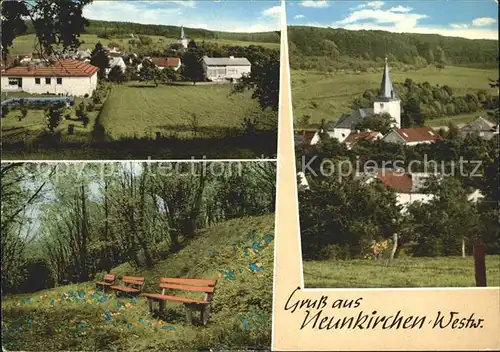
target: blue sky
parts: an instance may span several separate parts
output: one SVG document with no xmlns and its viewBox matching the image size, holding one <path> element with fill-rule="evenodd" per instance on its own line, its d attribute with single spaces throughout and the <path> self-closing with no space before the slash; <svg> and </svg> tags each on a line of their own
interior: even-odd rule
<svg viewBox="0 0 500 352">
<path fill-rule="evenodd" d="M 151 24 L 173 25 L 178 26 L 182 25 L 186 27 L 235 32 L 250 32 L 273 31 L 280 29 L 280 1 L 255 0 L 251 1 L 223 0 L 207 0 L 197 1 L 191 0 L 169 1 L 101 1 L 95 0 L 92 4 L 87 6 L 84 10 L 84 16 L 89 19 L 116 21 L 122 21 Z"/>
<path fill-rule="evenodd" d="M 394 32 L 425 33 L 434 33 L 449 36 L 455 36 L 473 39 L 483 38 L 490 39 L 498 39 L 498 4 L 496 0 L 471 0 L 467 1 L 459 0 L 445 1 L 441 0 L 401 1 L 362 1 L 288 0 L 286 4 L 287 24 L 292 25 L 305 25 L 322 27 L 343 28 L 356 30 L 363 29 L 376 29 Z"/>
</svg>

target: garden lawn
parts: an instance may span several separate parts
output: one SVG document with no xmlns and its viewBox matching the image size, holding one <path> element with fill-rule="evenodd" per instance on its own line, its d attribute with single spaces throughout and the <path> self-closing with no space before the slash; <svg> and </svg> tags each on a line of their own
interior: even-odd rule
<svg viewBox="0 0 500 352">
<path fill-rule="evenodd" d="M 125 274 L 146 277 L 145 292 L 158 292 L 159 279 L 165 276 L 195 278 L 218 278 L 212 309 L 212 314 L 207 326 L 189 326 L 184 323 L 184 310 L 182 304 L 168 303 L 166 314 L 159 316 L 149 316 L 146 298 L 119 298 L 96 291 L 93 282 L 64 286 L 29 294 L 12 295 L 2 299 L 2 344 L 8 350 L 39 351 L 70 350 L 142 351 L 205 350 L 212 349 L 219 350 L 270 349 L 271 339 L 272 294 L 273 287 L 274 214 L 236 219 L 203 230 L 180 251 L 159 262 L 151 269 L 137 269 L 125 264 L 110 271 L 120 276 Z M 199 315 L 194 312 L 193 319 L 196 325 Z M 95 279 L 102 279 L 102 275 Z"/>
<path fill-rule="evenodd" d="M 325 261 L 304 261 L 304 275 L 305 287 L 324 288 L 376 288 L 421 287 L 475 287 L 474 263 L 473 258 L 469 256 L 465 258 L 457 257 L 447 257 L 425 258 L 408 257 L 396 259 L 390 267 L 386 267 L 386 259 L 375 261 L 371 260 Z M 500 255 L 486 255 L 487 273 L 487 286 L 500 286 Z"/>
<path fill-rule="evenodd" d="M 355 98 L 363 94 L 366 89 L 379 89 L 382 77 L 381 67 L 377 72 L 362 72 L 356 73 L 338 72 L 292 71 L 292 95 L 295 119 L 307 115 L 311 116 L 310 123 L 319 124 L 322 119 L 331 120 L 337 120 L 342 114 L 352 112 L 351 105 Z M 394 83 L 403 83 L 406 78 L 410 78 L 419 83 L 428 82 L 432 85 L 447 85 L 452 88 L 454 95 L 463 95 L 469 92 L 476 92 L 483 89 L 497 95 L 497 90 L 489 88 L 489 80 L 498 77 L 498 70 L 492 69 L 480 69 L 449 66 L 442 70 L 433 67 L 429 67 L 414 71 L 406 71 L 391 69 L 391 78 Z"/>
<path fill-rule="evenodd" d="M 101 123 L 105 130 L 107 135 L 113 139 L 128 138 L 155 137 L 157 132 L 166 137 L 193 138 L 195 129 L 198 137 L 218 137 L 225 128 L 242 130 L 244 118 L 251 118 L 262 113 L 256 100 L 252 99 L 250 91 L 229 96 L 232 86 L 228 84 L 204 85 L 181 84 L 175 85 L 160 85 L 156 87 L 152 84 L 135 82 L 121 85 L 114 85 L 110 95 L 103 107 L 101 114 Z"/>
</svg>

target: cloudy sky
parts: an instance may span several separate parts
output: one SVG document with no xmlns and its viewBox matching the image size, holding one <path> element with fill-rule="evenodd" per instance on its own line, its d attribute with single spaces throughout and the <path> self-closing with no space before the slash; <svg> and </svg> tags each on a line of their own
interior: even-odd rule
<svg viewBox="0 0 500 352">
<path fill-rule="evenodd" d="M 116 21 L 122 21 L 149 24 L 171 25 L 222 31 L 239 32 L 255 32 L 280 30 L 280 1 L 256 0 L 251 1 L 231 0 L 204 0 L 198 1 L 190 0 L 168 1 L 103 1 L 95 0 L 92 4 L 87 6 L 84 10 L 84 16 L 89 19 Z"/>
<path fill-rule="evenodd" d="M 306 25 L 323 27 L 342 28 L 357 30 L 362 29 L 374 29 L 394 32 L 427 33 L 434 33 L 446 36 L 455 36 L 473 39 L 498 39 L 498 0 L 455 0 L 447 1 L 443 0 L 397 1 L 336 1 L 314 0 L 288 0 L 286 8 L 287 24 L 292 25 Z"/>
</svg>

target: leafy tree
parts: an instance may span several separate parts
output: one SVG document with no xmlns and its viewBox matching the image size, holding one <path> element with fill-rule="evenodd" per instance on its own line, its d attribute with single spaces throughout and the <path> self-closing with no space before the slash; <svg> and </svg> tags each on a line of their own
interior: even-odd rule
<svg viewBox="0 0 500 352">
<path fill-rule="evenodd" d="M 51 106 L 46 112 L 46 123 L 47 127 L 51 133 L 54 133 L 57 128 L 63 120 L 62 116 L 62 109 L 59 107 L 55 106 Z"/>
<path fill-rule="evenodd" d="M 354 129 L 357 130 L 364 131 L 368 130 L 381 132 L 384 135 L 390 131 L 393 127 L 395 123 L 395 119 L 393 119 L 391 115 L 387 113 L 381 114 L 376 114 L 368 118 L 356 125 Z"/>
<path fill-rule="evenodd" d="M 108 74 L 108 80 L 112 82 L 121 83 L 123 83 L 126 79 L 126 77 L 120 66 L 116 65 L 112 67 Z"/>
<path fill-rule="evenodd" d="M 203 69 L 201 61 L 202 61 L 202 53 L 199 49 L 195 47 L 190 47 L 182 56 L 182 76 L 184 80 L 190 81 L 195 85 L 197 81 L 203 80 Z"/>
<path fill-rule="evenodd" d="M 45 54 L 49 55 L 55 52 L 55 48 L 59 47 L 75 49 L 79 47 L 81 43 L 79 39 L 80 33 L 84 32 L 88 22 L 82 15 L 83 8 L 93 0 L 36 0 L 34 1 L 22 0 L 20 1 L 1 1 L 2 25 L 2 55 L 5 60 L 15 38 L 27 32 L 28 27 L 24 21 L 25 18 L 29 18 L 33 26 L 37 41 L 37 49 L 40 54 Z"/>
<path fill-rule="evenodd" d="M 153 81 L 156 87 L 157 86 L 158 86 L 160 78 L 160 71 L 153 62 L 147 59 L 143 59 L 142 66 L 138 74 L 141 80 L 146 81 Z"/>
<path fill-rule="evenodd" d="M 99 78 L 102 79 L 106 78 L 106 69 L 108 69 L 110 65 L 110 60 L 103 46 L 99 41 L 95 46 L 94 50 L 91 53 L 90 64 L 91 64 L 99 68 L 98 75 Z"/>
</svg>

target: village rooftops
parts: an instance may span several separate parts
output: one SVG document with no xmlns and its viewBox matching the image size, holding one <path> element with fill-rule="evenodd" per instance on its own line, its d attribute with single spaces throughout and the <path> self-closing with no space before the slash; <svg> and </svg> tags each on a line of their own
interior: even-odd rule
<svg viewBox="0 0 500 352">
<path fill-rule="evenodd" d="M 363 131 L 359 132 L 351 132 L 344 141 L 344 143 L 353 144 L 361 140 L 366 140 L 370 141 L 375 140 L 382 137 L 382 133 L 375 131 Z"/>
<path fill-rule="evenodd" d="M 85 62 L 74 60 L 68 60 L 59 60 L 50 65 L 38 65 L 18 66 L 7 69 L 2 72 L 2 76 L 19 77 L 92 77 L 98 70 L 98 68 Z"/>
<path fill-rule="evenodd" d="M 331 131 L 336 128 L 352 129 L 358 124 L 364 121 L 368 117 L 374 115 L 373 108 L 366 108 L 360 109 L 355 110 L 350 114 L 343 114 L 336 122 L 332 121 L 327 123 L 325 127 L 326 131 Z"/>
<path fill-rule="evenodd" d="M 231 57 L 227 58 L 210 58 L 206 56 L 202 58 L 204 62 L 207 66 L 251 66 L 251 64 L 248 59 L 244 58 Z"/>
<path fill-rule="evenodd" d="M 167 58 L 163 57 L 154 57 L 150 59 L 156 66 L 161 67 L 178 67 L 180 64 L 180 58 L 170 57 Z"/>
<path fill-rule="evenodd" d="M 442 138 L 436 134 L 432 128 L 425 126 L 427 127 L 412 128 L 408 128 L 398 129 L 392 130 L 406 143 L 418 142 L 433 141 L 439 140 Z"/>
</svg>

